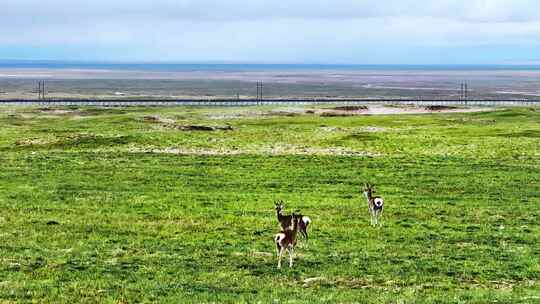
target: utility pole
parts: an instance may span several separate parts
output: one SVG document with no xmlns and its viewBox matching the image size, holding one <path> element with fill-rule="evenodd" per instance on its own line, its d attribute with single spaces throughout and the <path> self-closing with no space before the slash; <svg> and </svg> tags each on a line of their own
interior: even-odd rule
<svg viewBox="0 0 540 304">
<path fill-rule="evenodd" d="M 467 81 L 463 81 L 461 82 L 460 93 L 460 101 L 462 101 L 466 102 L 469 96 L 468 87 L 468 83 Z"/>
<path fill-rule="evenodd" d="M 256 85 L 257 85 L 257 95 L 256 99 L 257 101 L 261 101 L 263 98 L 263 83 L 259 81 L 258 81 Z"/>
<path fill-rule="evenodd" d="M 46 93 L 45 85 L 45 81 L 38 81 L 38 99 L 45 99 Z"/>
</svg>

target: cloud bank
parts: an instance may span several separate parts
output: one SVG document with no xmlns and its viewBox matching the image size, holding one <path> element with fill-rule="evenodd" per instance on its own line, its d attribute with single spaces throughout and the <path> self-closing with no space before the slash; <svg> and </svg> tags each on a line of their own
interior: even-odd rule
<svg viewBox="0 0 540 304">
<path fill-rule="evenodd" d="M 50 0 L 46 2 L 35 0 L 3 0 L 0 15 L 0 58 L 39 59 L 180 61 L 287 62 L 354 63 L 495 63 L 534 60 L 540 43 L 540 2 L 528 0 L 441 0 L 437 1 L 385 0 L 302 0 L 286 1 L 264 0 L 156 0 L 150 1 L 104 0 L 84 1 Z"/>
</svg>

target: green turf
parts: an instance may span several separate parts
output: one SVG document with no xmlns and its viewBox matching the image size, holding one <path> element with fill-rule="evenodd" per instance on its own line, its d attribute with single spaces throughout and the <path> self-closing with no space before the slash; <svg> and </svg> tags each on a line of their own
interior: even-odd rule
<svg viewBox="0 0 540 304">
<path fill-rule="evenodd" d="M 102 303 L 167 302 L 387 303 L 540 303 L 540 110 L 514 109 L 482 113 L 346 117 L 253 115 L 236 116 L 240 113 L 264 111 L 269 109 L 178 108 L 75 109 L 71 112 L 43 111 L 33 108 L 0 108 L 0 302 Z M 284 199 L 288 211 L 299 208 L 313 219 L 310 243 L 300 242 L 294 268 L 277 270 L 273 235 L 279 231 L 273 208 L 275 199 Z M 360 187 L 365 180 L 375 184 L 386 205 L 382 227 L 372 228 Z M 191 124 L 234 127 L 232 131 L 181 131 L 173 126 Z M 148 116 L 158 117 L 168 123 L 149 121 Z"/>
</svg>

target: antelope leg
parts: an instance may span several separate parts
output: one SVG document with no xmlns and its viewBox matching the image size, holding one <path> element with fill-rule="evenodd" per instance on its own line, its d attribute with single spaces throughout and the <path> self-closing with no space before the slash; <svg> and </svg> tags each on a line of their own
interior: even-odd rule
<svg viewBox="0 0 540 304">
<path fill-rule="evenodd" d="M 293 255 L 294 249 L 292 248 L 290 248 L 288 249 L 289 253 L 289 267 L 292 267 L 293 265 Z"/>
</svg>

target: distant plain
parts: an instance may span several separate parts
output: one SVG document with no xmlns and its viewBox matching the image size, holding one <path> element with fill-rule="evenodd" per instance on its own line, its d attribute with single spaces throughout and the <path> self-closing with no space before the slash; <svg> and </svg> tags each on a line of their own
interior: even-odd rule
<svg viewBox="0 0 540 304">
<path fill-rule="evenodd" d="M 282 66 L 223 65 L 179 66 L 162 66 L 72 65 L 49 66 L 45 65 L 2 66 L 0 63 L 0 99 L 24 98 L 31 99 L 37 98 L 37 81 L 45 80 L 48 98 L 252 98 L 256 96 L 256 82 L 263 82 L 263 96 L 269 98 L 448 98 L 456 99 L 460 97 L 460 85 L 467 81 L 469 98 L 521 98 L 536 99 L 540 98 L 540 69 L 532 67 L 506 67 L 492 68 L 486 67 L 388 66 L 377 67 L 369 66 L 304 66 L 300 65 Z"/>
</svg>

